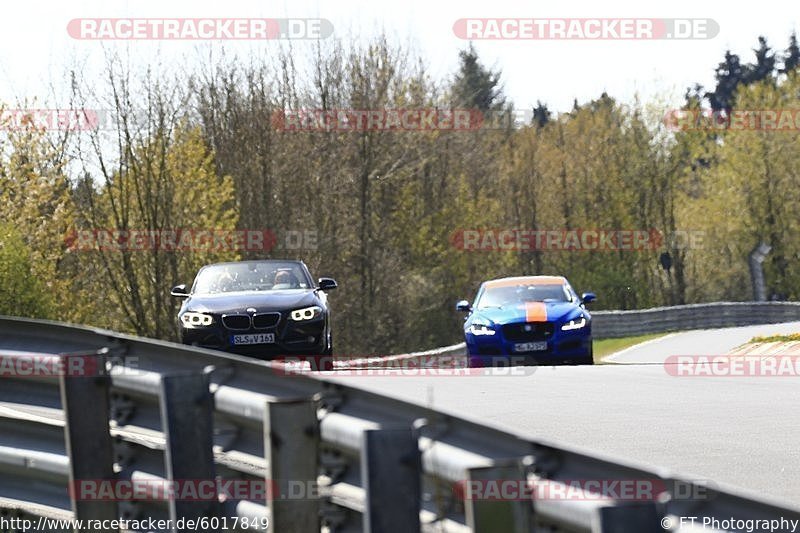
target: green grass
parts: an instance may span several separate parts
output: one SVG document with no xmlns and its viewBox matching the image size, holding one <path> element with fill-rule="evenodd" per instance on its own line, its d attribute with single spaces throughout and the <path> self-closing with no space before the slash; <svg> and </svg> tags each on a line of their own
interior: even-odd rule
<svg viewBox="0 0 800 533">
<path fill-rule="evenodd" d="M 616 352 L 637 344 L 664 336 L 667 333 L 656 333 L 629 337 L 602 339 L 593 341 L 593 354 L 595 364 L 603 364 L 603 359 L 608 356 Z"/>
<path fill-rule="evenodd" d="M 786 335 L 759 336 L 753 338 L 748 342 L 753 343 L 778 342 L 791 342 L 800 341 L 800 333 L 793 333 Z"/>
</svg>

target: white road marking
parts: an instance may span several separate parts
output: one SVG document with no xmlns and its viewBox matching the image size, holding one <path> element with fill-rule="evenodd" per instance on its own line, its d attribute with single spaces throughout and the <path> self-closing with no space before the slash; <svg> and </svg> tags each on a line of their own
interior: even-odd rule
<svg viewBox="0 0 800 533">
<path fill-rule="evenodd" d="M 611 361 L 613 362 L 615 358 L 628 352 L 645 346 L 663 341 L 679 334 L 678 332 L 673 332 L 660 337 L 639 343 L 633 345 L 613 353 L 603 358 L 602 361 Z"/>
</svg>

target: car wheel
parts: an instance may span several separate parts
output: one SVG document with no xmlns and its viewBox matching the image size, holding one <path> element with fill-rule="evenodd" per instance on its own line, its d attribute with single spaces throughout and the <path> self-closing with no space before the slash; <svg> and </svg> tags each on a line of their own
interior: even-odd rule
<svg viewBox="0 0 800 533">
<path fill-rule="evenodd" d="M 594 365 L 593 354 L 593 347 L 591 344 L 587 354 L 587 355 L 576 359 L 574 364 L 581 365 Z"/>
<path fill-rule="evenodd" d="M 314 369 L 318 371 L 334 371 L 333 356 L 333 348 L 332 335 L 328 340 L 327 346 L 320 356 L 314 357 L 313 362 Z"/>
<path fill-rule="evenodd" d="M 312 369 L 318 371 L 334 371 L 333 357 L 330 355 L 321 355 L 319 356 L 315 356 L 311 361 L 312 365 Z"/>
</svg>

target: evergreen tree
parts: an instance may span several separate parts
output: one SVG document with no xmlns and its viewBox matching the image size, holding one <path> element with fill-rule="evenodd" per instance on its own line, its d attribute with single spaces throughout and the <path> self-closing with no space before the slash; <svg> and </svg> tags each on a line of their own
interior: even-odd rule
<svg viewBox="0 0 800 533">
<path fill-rule="evenodd" d="M 729 50 L 725 54 L 725 59 L 717 67 L 715 76 L 717 83 L 715 90 L 712 92 L 707 92 L 705 96 L 708 100 L 711 107 L 714 111 L 723 111 L 730 112 L 735 102 L 735 94 L 737 86 L 743 81 L 745 72 L 740 62 L 740 57 Z"/>
<path fill-rule="evenodd" d="M 532 123 L 538 127 L 543 127 L 549 122 L 551 117 L 551 113 L 546 105 L 537 100 L 537 104 L 533 111 Z"/>
<path fill-rule="evenodd" d="M 453 84 L 453 94 L 456 105 L 479 110 L 483 112 L 502 110 L 505 106 L 505 99 L 500 81 L 500 71 L 495 72 L 483 66 L 480 61 L 477 53 L 471 44 L 469 49 L 459 52 L 460 65 Z"/>
<path fill-rule="evenodd" d="M 776 58 L 774 53 L 769 46 L 765 37 L 761 36 L 758 39 L 759 43 L 759 47 L 753 50 L 756 57 L 756 63 L 747 65 L 744 70 L 743 83 L 750 84 L 772 77 L 775 71 Z"/>
<path fill-rule="evenodd" d="M 700 107 L 705 96 L 704 91 L 704 87 L 700 84 L 696 84 L 692 87 L 688 87 L 685 92 L 684 96 L 685 102 L 685 108 L 690 109 L 694 109 Z"/>
<path fill-rule="evenodd" d="M 783 61 L 784 65 L 780 72 L 786 74 L 787 74 L 797 68 L 800 64 L 800 47 L 798 47 L 796 33 L 793 32 L 790 37 L 789 47 L 786 49 Z"/>
</svg>

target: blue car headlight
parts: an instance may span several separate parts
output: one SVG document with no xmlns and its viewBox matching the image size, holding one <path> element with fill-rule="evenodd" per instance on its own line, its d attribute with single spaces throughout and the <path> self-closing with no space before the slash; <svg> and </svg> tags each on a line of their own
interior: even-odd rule
<svg viewBox="0 0 800 533">
<path fill-rule="evenodd" d="M 587 324 L 586 318 L 584 316 L 580 316 L 565 323 L 561 327 L 561 331 L 567 331 L 576 330 L 584 328 Z"/>
<path fill-rule="evenodd" d="M 491 326 L 487 324 L 477 323 L 472 323 L 467 331 L 472 334 L 478 336 L 491 336 L 496 334 L 495 330 L 491 328 Z"/>
</svg>

